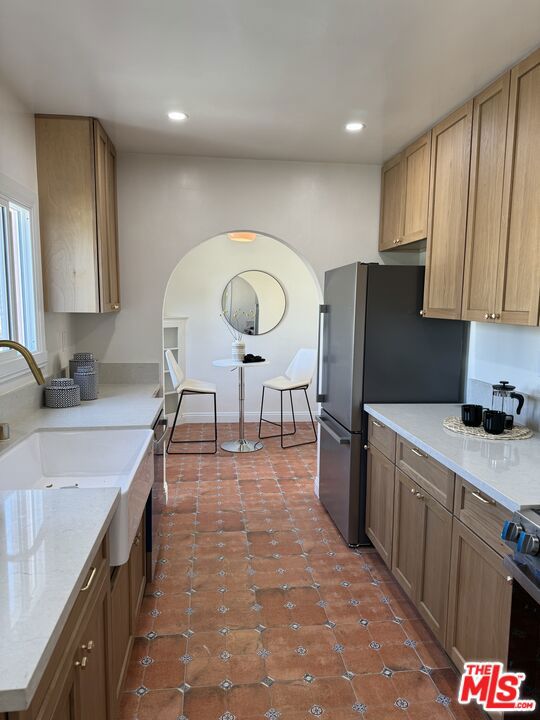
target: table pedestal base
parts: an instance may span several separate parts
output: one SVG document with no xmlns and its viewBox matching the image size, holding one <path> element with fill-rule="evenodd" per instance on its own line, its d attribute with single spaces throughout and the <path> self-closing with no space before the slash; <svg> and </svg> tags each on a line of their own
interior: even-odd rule
<svg viewBox="0 0 540 720">
<path fill-rule="evenodd" d="M 238 440 L 228 441 L 221 444 L 222 449 L 229 452 L 242 453 L 254 452 L 263 449 L 263 443 L 256 441 L 251 441 L 244 439 L 240 439 Z"/>
</svg>

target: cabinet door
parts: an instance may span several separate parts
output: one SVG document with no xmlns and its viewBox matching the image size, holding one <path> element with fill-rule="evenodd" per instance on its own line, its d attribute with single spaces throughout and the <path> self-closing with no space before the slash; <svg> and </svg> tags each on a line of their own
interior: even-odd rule
<svg viewBox="0 0 540 720">
<path fill-rule="evenodd" d="M 451 658 L 458 667 L 462 667 L 465 661 L 479 660 L 493 660 L 507 663 L 512 588 L 505 573 L 501 557 L 458 520 L 454 518 L 453 523 L 451 569 L 446 648 Z"/>
<path fill-rule="evenodd" d="M 114 148 L 99 121 L 94 121 L 95 166 L 96 186 L 97 243 L 98 249 L 100 312 L 116 311 L 118 303 L 117 231 L 116 208 L 116 173 Z"/>
<path fill-rule="evenodd" d="M 61 691 L 55 698 L 55 702 L 53 706 L 44 708 L 42 716 L 45 720 L 80 720 L 80 703 L 77 685 L 77 671 L 73 666 L 67 671 Z"/>
<path fill-rule="evenodd" d="M 109 606 L 108 577 L 104 577 L 101 584 L 95 603 L 90 612 L 86 623 L 80 635 L 79 644 L 76 656 L 76 662 L 78 662 L 79 708 L 81 720 L 94 720 L 98 718 L 106 720 L 109 716 Z"/>
<path fill-rule="evenodd" d="M 511 70 L 510 96 L 503 197 L 503 218 L 501 232 L 501 247 L 497 293 L 497 314 L 501 322 L 537 326 L 539 319 L 540 274 L 540 49 Z"/>
<path fill-rule="evenodd" d="M 452 515 L 438 502 L 427 494 L 421 491 L 416 495 L 421 509 L 421 522 L 417 530 L 420 543 L 420 568 L 417 587 L 415 594 L 415 601 L 422 616 L 437 638 L 443 643 L 445 638 L 447 617 L 452 531 Z"/>
<path fill-rule="evenodd" d="M 407 148 L 403 154 L 405 193 L 403 231 L 400 244 L 405 244 L 427 238 L 429 189 L 431 146 L 431 131 L 421 137 Z"/>
<path fill-rule="evenodd" d="M 423 315 L 430 317 L 456 319 L 461 318 L 461 305 L 465 249 L 472 118 L 472 100 L 433 128 L 432 135 L 430 187 L 428 219 L 428 232 Z"/>
<path fill-rule="evenodd" d="M 504 170 L 510 79 L 510 73 L 506 73 L 474 99 L 470 183 L 462 314 L 463 319 L 477 321 L 493 321 L 496 307 L 496 289 L 498 270 Z"/>
<path fill-rule="evenodd" d="M 376 449 L 370 446 L 367 459 L 367 493 L 366 516 L 366 533 L 387 565 L 391 566 L 392 535 L 393 531 L 394 485 L 394 472 L 395 468 L 392 462 Z"/>
<path fill-rule="evenodd" d="M 143 517 L 135 538 L 131 551 L 129 561 L 130 587 L 131 629 L 133 633 L 136 623 L 139 610 L 143 599 L 146 582 L 146 554 L 144 525 L 145 515 L 143 512 Z"/>
<path fill-rule="evenodd" d="M 400 240 L 403 230 L 404 192 L 402 154 L 400 154 L 383 164 L 381 175 L 381 202 L 379 248 L 381 251 L 394 248 Z"/>
<path fill-rule="evenodd" d="M 111 582 L 111 684 L 114 701 L 116 704 L 122 691 L 122 687 L 131 647 L 131 636 L 130 587 L 129 562 L 115 569 Z"/>
<path fill-rule="evenodd" d="M 418 530 L 422 519 L 422 506 L 416 497 L 419 487 L 396 467 L 395 476 L 394 520 L 392 551 L 392 570 L 398 582 L 409 596 L 414 599 L 420 571 L 420 538 Z"/>
</svg>

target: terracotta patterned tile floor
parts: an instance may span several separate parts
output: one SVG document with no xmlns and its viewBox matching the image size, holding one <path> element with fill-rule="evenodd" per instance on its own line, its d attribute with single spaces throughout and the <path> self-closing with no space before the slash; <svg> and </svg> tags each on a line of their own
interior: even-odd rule
<svg viewBox="0 0 540 720">
<path fill-rule="evenodd" d="M 139 619 L 136 638 L 121 703 L 120 720 L 298 720 L 321 717 L 325 720 L 448 720 L 486 717 L 477 709 L 456 704 L 457 677 L 448 660 L 377 554 L 371 549 L 348 549 L 312 490 L 316 467 L 316 445 L 281 451 L 278 440 L 265 440 L 264 450 L 242 457 L 221 451 L 216 455 L 167 456 L 169 495 L 167 511 L 162 521 L 160 556 L 154 584 L 148 585 Z M 197 438 L 212 430 L 207 426 L 182 426 L 183 437 Z M 237 430 L 233 425 L 219 425 L 220 441 L 234 438 Z M 256 426 L 247 425 L 247 437 L 256 437 Z M 300 436 L 309 437 L 307 427 L 301 427 Z"/>
</svg>

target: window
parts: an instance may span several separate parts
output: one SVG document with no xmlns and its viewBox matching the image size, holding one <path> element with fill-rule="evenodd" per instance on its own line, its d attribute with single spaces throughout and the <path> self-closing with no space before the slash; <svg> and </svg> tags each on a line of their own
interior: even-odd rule
<svg viewBox="0 0 540 720">
<path fill-rule="evenodd" d="M 44 336 L 40 257 L 34 218 L 36 203 L 35 196 L 22 188 L 15 187 L 15 183 L 5 178 L 0 177 L 0 338 L 14 340 L 23 344 L 32 352 L 40 365 L 45 365 L 46 359 Z M 27 369 L 26 363 L 15 350 L 0 347 L 0 382 L 24 373 Z"/>
</svg>

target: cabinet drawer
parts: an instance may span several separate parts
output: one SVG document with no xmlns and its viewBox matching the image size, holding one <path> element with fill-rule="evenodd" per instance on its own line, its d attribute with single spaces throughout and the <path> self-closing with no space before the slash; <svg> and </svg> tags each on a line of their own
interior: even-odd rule
<svg viewBox="0 0 540 720">
<path fill-rule="evenodd" d="M 454 473 L 401 437 L 398 437 L 396 451 L 396 465 L 405 473 L 445 507 L 451 511 L 454 503 Z"/>
<path fill-rule="evenodd" d="M 389 459 L 394 463 L 395 462 L 396 444 L 396 433 L 392 430 L 384 425 L 385 424 L 369 415 L 368 424 L 368 440 Z"/>
<path fill-rule="evenodd" d="M 460 477 L 456 475 L 454 514 L 464 524 L 478 535 L 493 549 L 501 556 L 512 552 L 499 537 L 505 520 L 511 519 L 512 514 L 509 510 L 490 498 Z"/>
</svg>

